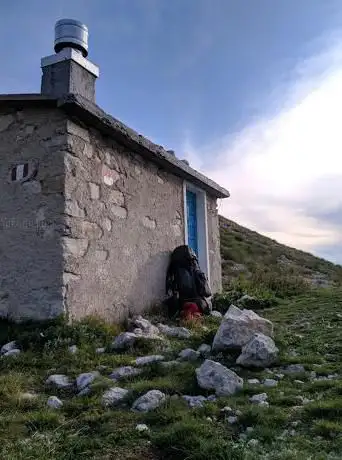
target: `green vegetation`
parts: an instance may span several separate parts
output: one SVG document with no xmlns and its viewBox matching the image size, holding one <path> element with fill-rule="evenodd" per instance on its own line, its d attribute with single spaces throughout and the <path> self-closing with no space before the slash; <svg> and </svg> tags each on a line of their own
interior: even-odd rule
<svg viewBox="0 0 342 460">
<path fill-rule="evenodd" d="M 224 313 L 232 302 L 237 302 L 245 293 L 256 297 L 245 305 L 274 322 L 276 343 L 280 350 L 279 361 L 270 374 L 267 370 L 242 369 L 236 366 L 233 355 L 221 353 L 214 359 L 234 369 L 246 380 L 243 391 L 229 398 L 221 398 L 192 410 L 180 395 L 210 395 L 197 386 L 195 370 L 201 362 L 186 362 L 171 368 L 166 368 L 159 364 L 144 367 L 143 374 L 114 383 L 108 377 L 115 367 L 132 364 L 135 358 L 151 352 L 164 354 L 167 360 L 175 359 L 179 351 L 188 347 L 196 349 L 202 343 L 211 343 L 220 322 L 217 318 L 206 318 L 203 323 L 192 325 L 192 337 L 188 340 L 172 339 L 166 347 L 159 344 L 152 348 L 142 343 L 127 352 L 112 353 L 110 347 L 113 337 L 121 331 L 120 327 L 106 324 L 93 317 L 72 325 L 61 319 L 43 324 L 13 324 L 5 322 L 0 323 L 0 345 L 15 339 L 23 350 L 20 355 L 0 358 L 0 459 L 5 460 L 70 460 L 88 458 L 94 460 L 163 460 L 341 460 L 342 454 L 342 288 L 331 286 L 323 289 L 313 288 L 303 278 L 314 270 L 326 275 L 328 281 L 338 282 L 341 268 L 304 253 L 287 248 L 247 230 L 234 227 L 234 235 L 229 235 L 229 229 L 222 230 L 222 251 L 226 256 L 242 252 L 242 257 L 224 258 L 225 294 L 215 297 L 215 307 Z M 91 395 L 77 396 L 74 390 L 55 390 L 44 385 L 50 374 L 65 374 L 74 380 L 80 373 L 99 370 L 101 375 L 91 386 Z M 159 389 L 169 396 L 165 405 L 154 411 L 144 414 L 132 412 L 129 407 L 133 400 L 151 389 Z M 102 393 L 111 386 L 120 386 L 131 391 L 127 407 L 107 410 L 101 406 Z M 261 380 L 283 373 L 282 366 L 298 363 L 306 367 L 302 374 L 285 374 L 273 388 L 249 384 L 246 379 L 257 378 Z M 256 406 L 249 402 L 249 396 L 264 392 L 268 394 L 269 407 Z M 231 261 L 244 264 L 250 273 L 243 276 L 231 276 Z M 277 265 L 277 258 L 282 255 L 293 261 L 292 274 Z M 60 409 L 47 408 L 47 398 L 57 395 L 64 403 Z M 226 406 L 239 413 L 237 423 L 228 424 Z M 135 429 L 138 423 L 148 424 L 149 432 L 140 432 Z M 75 355 L 68 350 L 70 345 L 78 345 Z M 96 347 L 105 347 L 107 351 L 101 354 L 96 353 Z M 277 275 L 272 276 L 267 266 Z"/>
</svg>

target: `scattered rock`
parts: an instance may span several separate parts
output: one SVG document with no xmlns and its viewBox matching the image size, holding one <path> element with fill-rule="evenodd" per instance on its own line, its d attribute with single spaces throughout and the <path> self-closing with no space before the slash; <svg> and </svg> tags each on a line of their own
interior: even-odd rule
<svg viewBox="0 0 342 460">
<path fill-rule="evenodd" d="M 75 345 L 73 345 L 69 347 L 69 351 L 71 354 L 75 354 L 78 350 L 77 346 Z"/>
<path fill-rule="evenodd" d="M 264 386 L 269 387 L 274 387 L 278 385 L 278 381 L 273 379 L 265 379 L 263 383 Z"/>
<path fill-rule="evenodd" d="M 259 406 L 269 407 L 269 402 L 267 401 L 261 401 L 259 404 Z"/>
<path fill-rule="evenodd" d="M 171 367 L 179 366 L 181 363 L 182 362 L 175 360 L 171 360 L 173 361 L 160 362 L 161 366 L 168 368 Z"/>
<path fill-rule="evenodd" d="M 249 399 L 250 402 L 260 404 L 262 402 L 267 401 L 268 397 L 269 396 L 265 393 L 260 393 L 262 394 L 258 394 L 254 395 L 251 397 Z"/>
<path fill-rule="evenodd" d="M 136 430 L 140 432 L 147 432 L 149 431 L 149 427 L 145 424 L 140 424 L 136 425 Z"/>
<path fill-rule="evenodd" d="M 296 427 L 300 425 L 301 423 L 301 421 L 297 420 L 299 421 L 294 421 L 290 424 L 294 427 Z"/>
<path fill-rule="evenodd" d="M 294 383 L 302 385 L 306 383 L 300 380 L 294 380 Z"/>
<path fill-rule="evenodd" d="M 63 406 L 63 402 L 57 397 L 56 396 L 52 396 L 48 398 L 47 402 L 47 406 L 53 409 L 58 409 L 62 407 Z"/>
<path fill-rule="evenodd" d="M 48 385 L 52 385 L 59 389 L 66 389 L 72 387 L 73 385 L 68 376 L 61 374 L 55 374 L 50 376 L 49 376 L 45 383 Z"/>
<path fill-rule="evenodd" d="M 236 417 L 237 416 L 239 417 L 242 416 L 242 411 L 238 410 L 235 410 Z"/>
<path fill-rule="evenodd" d="M 253 448 L 257 447 L 259 445 L 259 441 L 256 439 L 251 439 L 247 442 L 247 446 Z"/>
<path fill-rule="evenodd" d="M 114 380 L 119 380 L 125 378 L 134 377 L 142 373 L 142 369 L 138 369 L 132 366 L 122 366 L 124 367 L 117 368 L 113 370 L 109 377 Z"/>
<path fill-rule="evenodd" d="M 254 430 L 254 428 L 252 427 L 247 427 L 246 429 L 246 433 L 249 434 L 253 432 Z"/>
<path fill-rule="evenodd" d="M 117 387 L 113 387 L 108 390 L 103 394 L 102 399 L 102 405 L 105 407 L 114 407 L 124 402 L 127 397 L 129 393 L 129 390 Z"/>
<path fill-rule="evenodd" d="M 213 421 L 214 420 L 210 417 L 206 417 L 206 419 L 207 421 L 212 423 Z"/>
<path fill-rule="evenodd" d="M 21 350 L 16 348 L 12 349 L 6 352 L 1 356 L 6 357 L 7 357 L 19 355 L 21 352 Z"/>
<path fill-rule="evenodd" d="M 252 311 L 250 310 L 241 310 L 233 305 L 232 304 L 226 313 L 216 334 L 213 343 L 213 350 L 217 351 L 232 348 L 240 348 L 247 344 L 256 332 L 269 336 L 273 336 L 273 324 L 268 320 L 261 317 Z"/>
<path fill-rule="evenodd" d="M 241 355 L 238 358 L 236 362 L 241 365 L 244 366 L 265 367 L 272 364 L 276 361 L 279 351 L 274 342 L 272 338 L 260 333 L 256 333 L 251 339 L 245 346 L 243 346 Z"/>
<path fill-rule="evenodd" d="M 4 354 L 14 349 L 18 349 L 17 345 L 15 341 L 10 341 L 12 342 L 7 343 L 1 347 L 0 354 Z"/>
<path fill-rule="evenodd" d="M 203 357 L 206 358 L 210 356 L 211 352 L 211 346 L 207 344 L 203 344 L 198 348 L 197 352 Z"/>
<path fill-rule="evenodd" d="M 123 350 L 132 347 L 138 337 L 136 334 L 128 332 L 124 332 L 117 336 L 112 344 L 112 348 L 115 350 Z"/>
<path fill-rule="evenodd" d="M 284 378 L 284 374 L 278 373 L 279 374 L 275 374 L 275 377 L 280 380 Z"/>
<path fill-rule="evenodd" d="M 305 372 L 305 369 L 303 365 L 299 364 L 290 364 L 292 365 L 288 365 L 283 371 L 289 374 L 301 373 Z"/>
<path fill-rule="evenodd" d="M 247 434 L 243 433 L 240 433 L 239 438 L 239 440 L 243 442 L 247 440 L 248 437 Z"/>
<path fill-rule="evenodd" d="M 228 413 L 232 413 L 234 412 L 232 408 L 228 406 L 226 406 L 222 408 L 221 411 L 221 412 Z"/>
<path fill-rule="evenodd" d="M 227 421 L 230 424 L 236 424 L 238 420 L 238 417 L 236 416 L 228 416 Z"/>
<path fill-rule="evenodd" d="M 207 398 L 201 395 L 199 396 L 187 396 L 185 395 L 181 397 L 188 403 L 189 407 L 194 408 L 204 407 L 203 406 L 203 405 L 207 400 Z"/>
<path fill-rule="evenodd" d="M 212 310 L 214 311 L 211 311 L 210 316 L 218 318 L 222 318 L 223 317 L 222 313 L 216 310 Z"/>
<path fill-rule="evenodd" d="M 248 383 L 253 385 L 260 384 L 260 381 L 258 379 L 254 378 L 255 379 L 248 379 L 247 381 Z"/>
<path fill-rule="evenodd" d="M 169 337 L 172 337 L 182 339 L 188 339 L 191 337 L 191 333 L 187 328 L 183 327 L 172 327 L 162 324 L 158 324 L 158 328 L 160 332 L 161 333 Z"/>
<path fill-rule="evenodd" d="M 80 391 L 80 392 L 76 395 L 80 397 L 84 396 L 88 396 L 91 392 L 91 388 L 90 387 L 86 387 Z"/>
<path fill-rule="evenodd" d="M 97 347 L 95 351 L 96 353 L 97 354 L 101 354 L 105 353 L 106 349 L 103 347 L 98 347 L 98 349 Z"/>
<path fill-rule="evenodd" d="M 22 400 L 30 401 L 38 398 L 38 394 L 32 393 L 30 392 L 20 393 L 19 399 Z"/>
<path fill-rule="evenodd" d="M 146 335 L 158 335 L 159 331 L 158 327 L 154 326 L 149 320 L 145 319 L 141 316 L 139 316 L 133 321 L 135 326 L 135 327 L 141 329 L 143 334 Z"/>
<path fill-rule="evenodd" d="M 178 358 L 183 361 L 195 361 L 199 359 L 200 355 L 200 353 L 190 348 L 189 348 L 182 350 L 179 354 Z"/>
<path fill-rule="evenodd" d="M 165 360 L 165 357 L 161 355 L 149 355 L 151 356 L 146 356 L 137 358 L 135 362 L 136 365 L 139 366 L 143 366 L 159 362 Z"/>
<path fill-rule="evenodd" d="M 207 397 L 207 401 L 211 402 L 215 402 L 217 399 L 216 395 L 210 395 Z"/>
<path fill-rule="evenodd" d="M 243 388 L 243 379 L 241 378 L 235 373 L 219 363 L 207 359 L 200 367 L 196 369 L 197 382 L 200 387 L 207 390 L 215 390 L 217 396 L 227 396 L 232 395 Z"/>
<path fill-rule="evenodd" d="M 94 380 L 100 376 L 100 373 L 97 371 L 92 371 L 94 372 L 84 373 L 80 374 L 77 378 L 76 380 L 76 384 L 79 391 L 80 391 L 89 386 Z"/>
<path fill-rule="evenodd" d="M 165 394 L 158 390 L 151 390 L 144 395 L 140 397 L 133 403 L 132 410 L 140 412 L 148 412 L 157 408 L 165 402 L 166 398 Z"/>
</svg>

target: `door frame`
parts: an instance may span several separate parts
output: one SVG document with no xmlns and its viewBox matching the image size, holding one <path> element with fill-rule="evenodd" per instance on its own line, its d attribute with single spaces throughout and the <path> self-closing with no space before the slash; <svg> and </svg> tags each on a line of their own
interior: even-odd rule
<svg viewBox="0 0 342 460">
<path fill-rule="evenodd" d="M 208 233 L 207 210 L 207 205 L 206 192 L 190 183 L 184 181 L 183 183 L 184 225 L 184 238 L 185 244 L 188 244 L 188 234 L 187 211 L 187 203 L 186 192 L 188 190 L 196 194 L 197 222 L 198 255 L 199 262 L 201 269 L 207 276 L 210 284 L 209 250 L 208 247 Z"/>
</svg>

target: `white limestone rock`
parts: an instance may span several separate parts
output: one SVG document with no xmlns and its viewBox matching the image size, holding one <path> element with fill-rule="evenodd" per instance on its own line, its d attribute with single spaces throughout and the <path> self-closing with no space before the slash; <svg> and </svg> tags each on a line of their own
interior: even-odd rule
<svg viewBox="0 0 342 460">
<path fill-rule="evenodd" d="M 187 328 L 183 327 L 170 327 L 170 326 L 159 323 L 158 328 L 161 334 L 165 335 L 168 337 L 178 338 L 181 339 L 188 339 L 191 337 L 191 333 Z"/>
<path fill-rule="evenodd" d="M 142 412 L 148 412 L 153 410 L 157 408 L 163 404 L 166 400 L 166 395 L 158 390 L 150 390 L 145 394 L 137 399 L 133 404 L 132 409 L 133 411 Z"/>
<path fill-rule="evenodd" d="M 178 358 L 182 361 L 195 361 L 199 359 L 200 355 L 200 353 L 190 348 L 188 348 L 183 350 L 179 353 Z"/>
<path fill-rule="evenodd" d="M 48 398 L 47 402 L 47 406 L 53 409 L 59 409 L 63 406 L 63 402 L 57 397 L 56 396 L 52 396 Z"/>
<path fill-rule="evenodd" d="M 124 403 L 129 393 L 129 390 L 118 387 L 113 387 L 108 390 L 103 394 L 102 399 L 102 405 L 105 407 L 114 407 L 123 403 Z"/>
<path fill-rule="evenodd" d="M 69 378 L 68 376 L 61 374 L 55 374 L 50 376 L 49 376 L 46 382 L 47 385 L 51 385 L 57 388 L 58 389 L 67 389 L 72 388 L 73 384 Z"/>
<path fill-rule="evenodd" d="M 274 342 L 272 338 L 260 333 L 256 333 L 250 340 L 247 344 L 243 346 L 241 354 L 238 358 L 236 362 L 237 364 L 248 367 L 251 366 L 260 368 L 264 368 L 274 363 L 278 356 L 279 351 Z"/>
<path fill-rule="evenodd" d="M 207 359 L 200 367 L 196 369 L 197 382 L 200 387 L 207 390 L 215 390 L 217 396 L 228 396 L 234 394 L 243 388 L 243 379 L 241 378 L 234 372 L 217 362 Z"/>
<path fill-rule="evenodd" d="M 253 337 L 255 333 L 261 333 L 269 336 L 273 336 L 273 324 L 268 320 L 261 317 L 251 310 L 241 310 L 232 304 L 226 313 L 214 338 L 213 345 L 213 351 L 219 351 L 232 348 L 242 348 Z"/>
<path fill-rule="evenodd" d="M 84 373 L 80 374 L 77 378 L 76 380 L 76 384 L 79 391 L 83 390 L 84 388 L 89 387 L 90 384 L 94 382 L 94 380 L 100 376 L 100 373 L 97 371 L 92 371 L 94 372 Z"/>
<path fill-rule="evenodd" d="M 118 380 L 131 377 L 135 377 L 143 372 L 142 369 L 138 369 L 132 366 L 122 366 L 122 367 L 114 369 L 112 373 L 111 373 L 109 377 L 114 380 Z"/>
</svg>

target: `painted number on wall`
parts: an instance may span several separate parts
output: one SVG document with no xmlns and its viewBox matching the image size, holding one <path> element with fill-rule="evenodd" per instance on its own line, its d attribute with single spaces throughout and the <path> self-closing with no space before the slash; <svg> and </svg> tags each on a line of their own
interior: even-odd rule
<svg viewBox="0 0 342 460">
<path fill-rule="evenodd" d="M 15 182 L 26 181 L 34 177 L 37 173 L 37 162 L 33 160 L 22 164 L 18 164 L 12 167 L 10 171 L 10 181 Z"/>
</svg>

